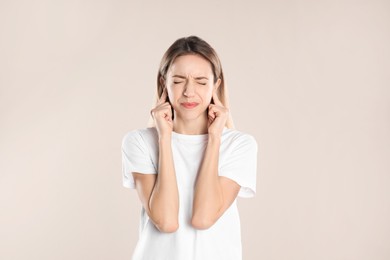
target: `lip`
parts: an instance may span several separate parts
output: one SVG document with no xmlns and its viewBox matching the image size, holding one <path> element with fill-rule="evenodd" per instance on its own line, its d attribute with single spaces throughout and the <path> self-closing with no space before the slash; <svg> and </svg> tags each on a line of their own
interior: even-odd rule
<svg viewBox="0 0 390 260">
<path fill-rule="evenodd" d="M 194 108 L 200 104 L 196 102 L 184 102 L 180 104 L 182 105 L 180 106 L 186 107 L 184 108 L 190 109 Z"/>
</svg>

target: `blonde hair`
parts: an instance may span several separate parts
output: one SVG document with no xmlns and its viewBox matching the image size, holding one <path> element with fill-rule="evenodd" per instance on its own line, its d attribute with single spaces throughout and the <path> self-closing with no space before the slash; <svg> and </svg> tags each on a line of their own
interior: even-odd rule
<svg viewBox="0 0 390 260">
<path fill-rule="evenodd" d="M 190 36 L 177 39 L 168 49 L 163 56 L 159 68 L 157 78 L 157 90 L 155 96 L 154 108 L 156 106 L 165 86 L 164 86 L 163 82 L 165 82 L 167 73 L 170 67 L 177 57 L 184 55 L 191 54 L 199 55 L 209 61 L 212 68 L 214 79 L 214 84 L 217 82 L 218 78 L 222 80 L 217 90 L 218 97 L 224 106 L 229 109 L 228 94 L 223 74 L 221 62 L 215 50 L 204 40 L 196 36 Z M 234 128 L 233 121 L 230 112 L 226 125 L 227 128 Z M 153 118 L 150 115 L 148 126 L 151 127 L 155 126 Z"/>
</svg>

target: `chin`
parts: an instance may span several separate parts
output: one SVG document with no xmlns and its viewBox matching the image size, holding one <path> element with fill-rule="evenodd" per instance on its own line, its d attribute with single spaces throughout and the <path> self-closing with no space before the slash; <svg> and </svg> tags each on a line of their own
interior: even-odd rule
<svg viewBox="0 0 390 260">
<path fill-rule="evenodd" d="M 188 110 L 180 110 L 178 113 L 176 109 L 176 113 L 175 117 L 178 117 L 184 120 L 195 120 L 203 116 L 204 115 L 206 115 L 206 110 L 201 110 L 203 111 L 197 110 L 192 111 Z"/>
</svg>

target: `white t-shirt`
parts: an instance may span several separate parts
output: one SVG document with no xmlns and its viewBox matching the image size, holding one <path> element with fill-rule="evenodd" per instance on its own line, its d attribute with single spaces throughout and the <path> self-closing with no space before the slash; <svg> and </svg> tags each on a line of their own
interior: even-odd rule
<svg viewBox="0 0 390 260">
<path fill-rule="evenodd" d="M 150 220 L 144 208 L 141 209 L 141 217 L 139 229 L 139 239 L 133 254 L 133 260 L 242 260 L 241 234 L 240 221 L 236 200 L 232 204 L 217 221 L 214 225 L 205 230 L 199 230 L 192 227 L 191 220 L 194 190 L 196 178 L 208 140 L 208 134 L 198 135 L 186 135 L 172 132 L 172 150 L 177 182 L 179 193 L 179 227 L 177 231 L 172 233 L 164 233 L 159 231 Z M 235 181 L 241 186 L 238 196 L 245 198 L 253 197 L 256 192 L 257 142 L 252 135 L 224 127 L 222 134 L 219 157 L 219 175 L 227 177 Z M 123 186 L 129 188 L 135 188 L 132 172 L 137 172 L 147 174 L 158 174 L 158 133 L 155 127 L 130 131 L 122 139 L 122 166 Z"/>
</svg>

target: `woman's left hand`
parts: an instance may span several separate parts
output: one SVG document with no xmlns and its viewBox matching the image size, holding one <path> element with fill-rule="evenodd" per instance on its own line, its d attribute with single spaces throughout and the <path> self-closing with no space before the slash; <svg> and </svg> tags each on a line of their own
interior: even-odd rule
<svg viewBox="0 0 390 260">
<path fill-rule="evenodd" d="M 214 104 L 210 104 L 208 110 L 208 131 L 209 135 L 220 137 L 222 134 L 223 129 L 225 126 L 229 115 L 229 111 L 222 103 L 219 99 L 217 95 L 217 91 L 215 89 L 213 92 L 213 96 Z"/>
</svg>

